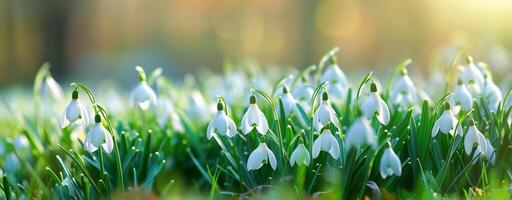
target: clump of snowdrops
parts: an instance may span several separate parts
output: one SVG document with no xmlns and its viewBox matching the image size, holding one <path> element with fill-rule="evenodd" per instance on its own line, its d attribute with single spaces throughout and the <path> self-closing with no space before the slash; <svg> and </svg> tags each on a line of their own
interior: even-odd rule
<svg viewBox="0 0 512 200">
<path fill-rule="evenodd" d="M 158 68 L 147 76 L 142 67 L 136 67 L 138 79 L 129 93 L 102 87 L 92 89 L 77 81 L 63 88 L 51 77 L 48 64 L 43 65 L 36 77 L 32 96 L 16 91 L 11 92 L 3 101 L 1 130 L 11 132 L 0 139 L 0 156 L 2 178 L 0 197 L 4 199 L 99 199 L 107 197 L 122 198 L 126 197 L 143 198 L 169 197 L 182 198 L 302 198 L 317 197 L 329 199 L 380 198 L 510 198 L 509 184 L 511 180 L 511 108 L 510 88 L 499 88 L 492 79 L 492 73 L 486 65 L 469 57 L 464 61 L 458 55 L 447 69 L 446 81 L 436 94 L 429 94 L 415 84 L 408 71 L 409 59 L 395 66 L 384 83 L 371 72 L 361 78 L 345 75 L 335 55 L 338 49 L 334 48 L 323 57 L 318 64 L 291 73 L 274 70 L 269 75 L 251 65 L 248 70 L 233 70 L 228 63 L 224 76 L 206 75 L 198 81 L 189 75 L 181 85 L 161 75 L 162 70 Z"/>
</svg>

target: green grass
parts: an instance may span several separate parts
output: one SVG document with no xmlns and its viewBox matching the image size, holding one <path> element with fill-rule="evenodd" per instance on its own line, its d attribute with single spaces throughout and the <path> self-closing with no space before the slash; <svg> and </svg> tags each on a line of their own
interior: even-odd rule
<svg viewBox="0 0 512 200">
<path fill-rule="evenodd" d="M 349 149 L 345 142 L 348 129 L 358 119 L 361 101 L 368 95 L 369 83 L 379 80 L 371 73 L 363 78 L 348 77 L 356 87 L 349 88 L 345 99 L 330 101 L 339 121 L 340 129 L 329 126 L 341 149 L 339 159 L 334 159 L 324 151 L 307 166 L 290 166 L 288 159 L 301 140 L 311 154 L 314 140 L 320 135 L 313 127 L 313 115 L 327 84 L 318 81 L 327 63 L 334 60 L 337 49 L 333 49 L 322 58 L 319 65 L 302 69 L 290 82 L 285 73 L 269 89 L 246 87 L 245 94 L 236 99 L 226 96 L 218 97 L 237 126 L 238 134 L 231 138 L 215 134 L 210 141 L 206 136 L 207 121 L 202 120 L 188 111 L 194 104 L 186 101 L 192 90 L 199 90 L 206 95 L 213 86 L 203 82 L 201 86 L 177 85 L 161 75 L 160 69 L 154 71 L 147 80 L 149 85 L 156 89 L 159 98 L 164 97 L 171 99 L 183 131 L 170 121 L 164 127 L 158 122 L 162 110 L 152 109 L 144 111 L 128 104 L 128 98 L 122 98 L 122 111 L 112 111 L 98 94 L 105 94 L 100 90 L 92 90 L 77 81 L 66 88 L 65 101 L 46 102 L 43 90 L 44 78 L 49 76 L 49 65 L 45 64 L 35 78 L 33 96 L 26 95 L 26 91 L 5 92 L 2 101 L 5 112 L 1 113 L 0 129 L 3 133 L 0 142 L 4 149 L 0 159 L 2 175 L 0 199 L 91 199 L 132 197 L 137 198 L 149 198 L 153 197 L 193 199 L 197 198 L 226 199 L 237 197 L 282 199 L 319 197 L 323 199 L 353 199 L 367 196 L 388 199 L 476 198 L 497 199 L 511 198 L 509 187 L 512 176 L 510 107 L 506 107 L 507 94 L 496 112 L 491 112 L 487 99 L 475 95 L 472 110 L 459 112 L 456 116 L 464 131 L 463 135 L 455 136 L 441 133 L 431 138 L 432 127 L 443 111 L 443 106 L 452 90 L 451 77 L 446 78 L 446 92 L 428 95 L 444 96 L 433 103 L 425 100 L 417 100 L 414 107 L 406 109 L 390 104 L 390 91 L 401 70 L 412 62 L 408 59 L 394 68 L 380 92 L 390 109 L 390 122 L 384 126 L 374 116 L 369 122 L 377 137 L 377 149 L 366 145 Z M 103 117 L 103 124 L 113 138 L 115 146 L 110 154 L 103 149 L 90 154 L 84 148 L 84 141 L 74 136 L 77 130 L 75 124 L 62 129 L 58 123 L 73 89 L 79 90 L 81 102 Z M 313 109 L 308 111 L 298 104 L 294 105 L 298 111 L 285 118 L 282 99 L 276 95 L 284 83 L 293 89 L 303 76 L 316 87 L 309 103 Z M 468 156 L 464 151 L 464 138 L 470 119 L 475 119 L 477 127 L 491 143 L 495 150 L 495 164 L 474 152 Z M 259 106 L 269 123 L 269 132 L 263 136 L 254 130 L 246 135 L 242 133 L 240 126 L 242 116 L 247 108 L 249 94 L 257 95 Z M 267 162 L 260 170 L 247 171 L 248 155 L 264 140 L 277 158 L 277 170 L 273 170 Z M 379 172 L 380 160 L 388 142 L 401 160 L 403 174 L 383 179 Z M 26 138 L 26 144 L 19 146 L 15 140 L 21 137 Z M 210 121 L 215 115 L 208 109 L 203 111 Z M 144 71 L 138 68 L 141 78 L 146 80 Z M 125 91 L 118 90 L 118 95 L 127 96 Z M 213 105 L 218 102 L 208 99 L 206 103 Z M 8 155 L 15 155 L 16 163 Z M 253 73 L 264 73 L 252 68 Z M 6 169 L 13 164 L 15 169 Z"/>
</svg>

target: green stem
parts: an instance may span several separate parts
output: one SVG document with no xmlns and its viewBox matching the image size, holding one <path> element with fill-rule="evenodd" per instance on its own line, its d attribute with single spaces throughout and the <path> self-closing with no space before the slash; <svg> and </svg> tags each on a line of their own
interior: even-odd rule
<svg viewBox="0 0 512 200">
<path fill-rule="evenodd" d="M 111 123 L 109 117 L 108 119 L 107 114 L 104 108 L 99 105 L 96 105 L 96 106 L 100 112 L 107 123 L 109 131 L 113 138 L 114 150 L 115 157 L 116 161 L 116 165 L 118 176 L 118 180 L 122 189 L 123 193 L 124 191 L 124 180 L 122 166 L 121 162 L 120 153 L 118 146 L 117 137 L 112 127 L 113 127 Z"/>
<path fill-rule="evenodd" d="M 100 164 L 100 174 L 103 175 L 105 171 L 104 166 L 104 162 L 103 149 L 101 144 L 98 149 L 99 160 Z"/>
</svg>

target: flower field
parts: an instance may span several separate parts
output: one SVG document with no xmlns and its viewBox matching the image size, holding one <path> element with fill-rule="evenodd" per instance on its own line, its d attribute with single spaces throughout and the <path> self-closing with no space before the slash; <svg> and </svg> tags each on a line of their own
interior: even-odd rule
<svg viewBox="0 0 512 200">
<path fill-rule="evenodd" d="M 1 182 L 0 199 L 158 199 L 428 199 L 458 199 L 465 198 L 510 199 L 512 172 L 512 105 L 511 88 L 499 88 L 493 79 L 493 73 L 483 60 L 460 54 L 445 67 L 443 81 L 418 86 L 414 75 L 408 68 L 412 62 L 409 58 L 395 66 L 386 75 L 367 72 L 363 75 L 346 74 L 334 48 L 323 56 L 318 63 L 302 69 L 262 69 L 256 66 L 234 67 L 227 62 L 223 75 L 208 73 L 185 77 L 184 82 L 172 80 L 162 75 L 162 70 L 146 71 L 141 67 L 134 67 L 139 79 L 133 81 L 132 90 L 108 87 L 90 87 L 79 80 L 62 86 L 52 78 L 50 64 L 44 64 L 35 77 L 33 91 L 15 89 L 2 91 L 0 119 L 0 168 Z"/>
</svg>

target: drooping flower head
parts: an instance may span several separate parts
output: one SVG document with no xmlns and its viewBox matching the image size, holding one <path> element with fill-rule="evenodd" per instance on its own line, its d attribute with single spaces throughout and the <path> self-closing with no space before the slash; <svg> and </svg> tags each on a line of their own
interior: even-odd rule
<svg viewBox="0 0 512 200">
<path fill-rule="evenodd" d="M 375 132 L 370 126 L 369 122 L 367 118 L 363 116 L 360 116 L 351 126 L 348 131 L 346 135 L 346 142 L 350 149 L 351 148 L 353 147 L 358 148 L 364 145 L 369 145 L 373 148 L 376 148 L 377 144 L 377 140 Z"/>
<path fill-rule="evenodd" d="M 146 76 L 142 67 L 138 66 L 137 65 L 136 69 L 139 73 L 139 82 L 135 88 L 132 91 L 130 95 L 130 101 L 132 105 L 137 106 L 141 109 L 143 110 L 147 110 L 151 107 L 157 105 L 157 98 L 156 94 L 151 87 L 147 84 L 146 77 Z"/>
<path fill-rule="evenodd" d="M 296 107 L 297 101 L 292 95 L 289 91 L 288 87 L 287 86 L 283 86 L 282 91 L 282 93 L 280 97 L 282 101 L 283 107 L 284 112 L 286 117 L 289 117 L 292 112 L 297 116 L 301 116 L 298 114 L 300 114 Z M 280 104 L 277 105 L 278 114 L 280 115 L 281 113 L 279 112 L 280 108 Z"/>
<path fill-rule="evenodd" d="M 295 87 L 293 91 L 293 95 L 299 103 L 302 108 L 303 108 L 305 112 L 310 112 L 311 100 L 311 98 L 313 95 L 315 87 L 307 82 L 303 76 L 300 81 Z"/>
<path fill-rule="evenodd" d="M 105 128 L 101 122 L 101 116 L 98 114 L 96 114 L 95 119 L 95 124 L 89 131 L 86 136 L 84 145 L 86 150 L 91 153 L 95 152 L 99 148 L 100 144 L 106 152 L 109 153 L 113 150 L 113 141 L 112 137 L 108 131 Z"/>
<path fill-rule="evenodd" d="M 344 99 L 347 93 L 348 87 L 348 82 L 346 77 L 343 71 L 341 70 L 336 61 L 336 59 L 333 54 L 328 60 L 327 67 L 323 74 L 322 75 L 320 81 L 322 82 L 326 82 L 328 83 L 326 87 L 327 91 L 332 95 L 337 98 L 341 100 Z"/>
<path fill-rule="evenodd" d="M 207 138 L 210 140 L 213 134 L 218 134 L 222 136 L 234 137 L 237 133 L 236 126 L 233 120 L 228 116 L 226 114 L 223 103 L 218 101 L 217 106 L 217 113 L 215 117 L 209 122 L 207 130 Z"/>
<path fill-rule="evenodd" d="M 390 94 L 390 100 L 393 105 L 398 105 L 403 108 L 407 109 L 415 104 L 417 99 L 417 91 L 412 81 L 408 75 L 407 71 L 404 67 L 401 72 L 399 78 L 395 81 L 391 91 Z"/>
<path fill-rule="evenodd" d="M 484 99 L 486 99 L 489 104 L 489 109 L 490 107 L 491 112 L 497 112 L 498 108 L 500 104 L 503 100 L 502 92 L 501 91 L 494 83 L 492 79 L 489 75 L 485 74 L 484 76 L 485 78 L 484 85 L 483 94 Z"/>
<path fill-rule="evenodd" d="M 290 159 L 290 164 L 293 168 L 294 164 L 297 164 L 298 166 L 303 165 L 309 166 L 311 160 L 309 152 L 305 146 L 301 138 L 301 141 L 294 151 L 292 153 Z"/>
<path fill-rule="evenodd" d="M 450 99 L 451 104 L 453 104 L 452 110 L 454 113 L 458 113 L 461 109 L 464 111 L 468 111 L 472 108 L 473 104 L 473 99 L 470 93 L 466 87 L 463 83 L 462 80 L 459 80 L 456 87 L 454 92 Z"/>
<path fill-rule="evenodd" d="M 469 90 L 473 95 L 480 94 L 483 88 L 484 80 L 483 76 L 481 72 L 475 64 L 472 57 L 468 57 L 467 60 L 467 64 L 464 68 L 460 76 L 460 77 L 463 82 L 463 83 L 467 85 Z"/>
<path fill-rule="evenodd" d="M 89 117 L 88 112 L 84 106 L 81 103 L 78 98 L 78 92 L 79 91 L 75 90 L 72 93 L 72 100 L 71 100 L 62 116 L 61 123 L 61 127 L 63 128 L 67 127 L 70 123 L 80 124 L 81 125 L 88 126 L 89 122 Z"/>
<path fill-rule="evenodd" d="M 371 83 L 370 88 L 370 94 L 363 102 L 361 108 L 361 110 L 366 118 L 370 119 L 375 115 L 379 121 L 380 122 L 385 125 L 389 124 L 390 116 L 389 109 L 386 103 L 382 99 L 377 91 L 377 86 L 375 83 Z"/>
<path fill-rule="evenodd" d="M 274 154 L 268 147 L 265 143 L 260 143 L 259 145 L 250 155 L 247 162 L 247 169 L 250 170 L 256 170 L 261 168 L 265 163 L 269 162 L 273 170 L 276 170 L 277 166 L 277 161 Z"/>
<path fill-rule="evenodd" d="M 158 102 L 157 110 L 156 111 L 158 119 L 158 123 L 161 128 L 163 128 L 170 124 L 173 130 L 179 132 L 184 132 L 184 127 L 182 122 L 178 114 L 169 99 L 165 98 L 161 98 Z"/>
<path fill-rule="evenodd" d="M 380 168 L 379 166 L 381 176 L 385 179 L 386 178 L 390 176 L 400 176 L 402 171 L 401 161 L 391 147 L 390 145 L 389 147 L 385 149 L 380 161 Z"/>
<path fill-rule="evenodd" d="M 446 102 L 444 106 L 444 111 L 442 115 L 436 120 L 432 129 L 432 137 L 435 137 L 438 133 L 440 131 L 445 134 L 449 134 L 453 135 L 462 134 L 462 129 L 461 125 L 457 126 L 458 121 L 457 119 L 451 111 L 451 106 L 449 102 Z"/>
<path fill-rule="evenodd" d="M 467 155 L 471 155 L 472 152 L 475 145 L 477 150 L 474 152 L 481 152 L 481 154 L 485 154 L 487 150 L 487 141 L 483 134 L 481 133 L 475 125 L 475 123 L 471 118 L 469 125 L 469 126 L 464 139 L 464 149 Z"/>
<path fill-rule="evenodd" d="M 63 89 L 62 88 L 55 80 L 51 75 L 52 74 L 48 74 L 44 79 L 44 81 L 41 89 L 42 89 L 43 96 L 51 97 L 47 100 L 52 100 L 61 101 L 64 97 Z"/>
<path fill-rule="evenodd" d="M 325 126 L 330 123 L 332 123 L 335 127 L 339 129 L 339 122 L 335 112 L 329 104 L 328 99 L 329 101 L 329 96 L 327 92 L 323 92 L 321 102 L 319 106 L 315 112 L 313 118 L 313 125 L 316 130 L 319 131 Z"/>
<path fill-rule="evenodd" d="M 263 135 L 267 134 L 268 128 L 268 123 L 266 118 L 264 114 L 259 108 L 256 102 L 256 97 L 252 94 L 249 99 L 249 106 L 247 110 L 243 116 L 241 122 L 241 127 L 244 134 L 248 134 L 249 133 L 254 129 L 259 133 Z"/>
<path fill-rule="evenodd" d="M 329 153 L 334 159 L 338 159 L 340 154 L 340 148 L 338 143 L 334 136 L 332 134 L 329 127 L 325 127 L 320 135 L 315 141 L 313 145 L 312 154 L 313 154 L 313 158 L 315 158 L 319 156 L 320 151 L 324 151 Z"/>
</svg>

